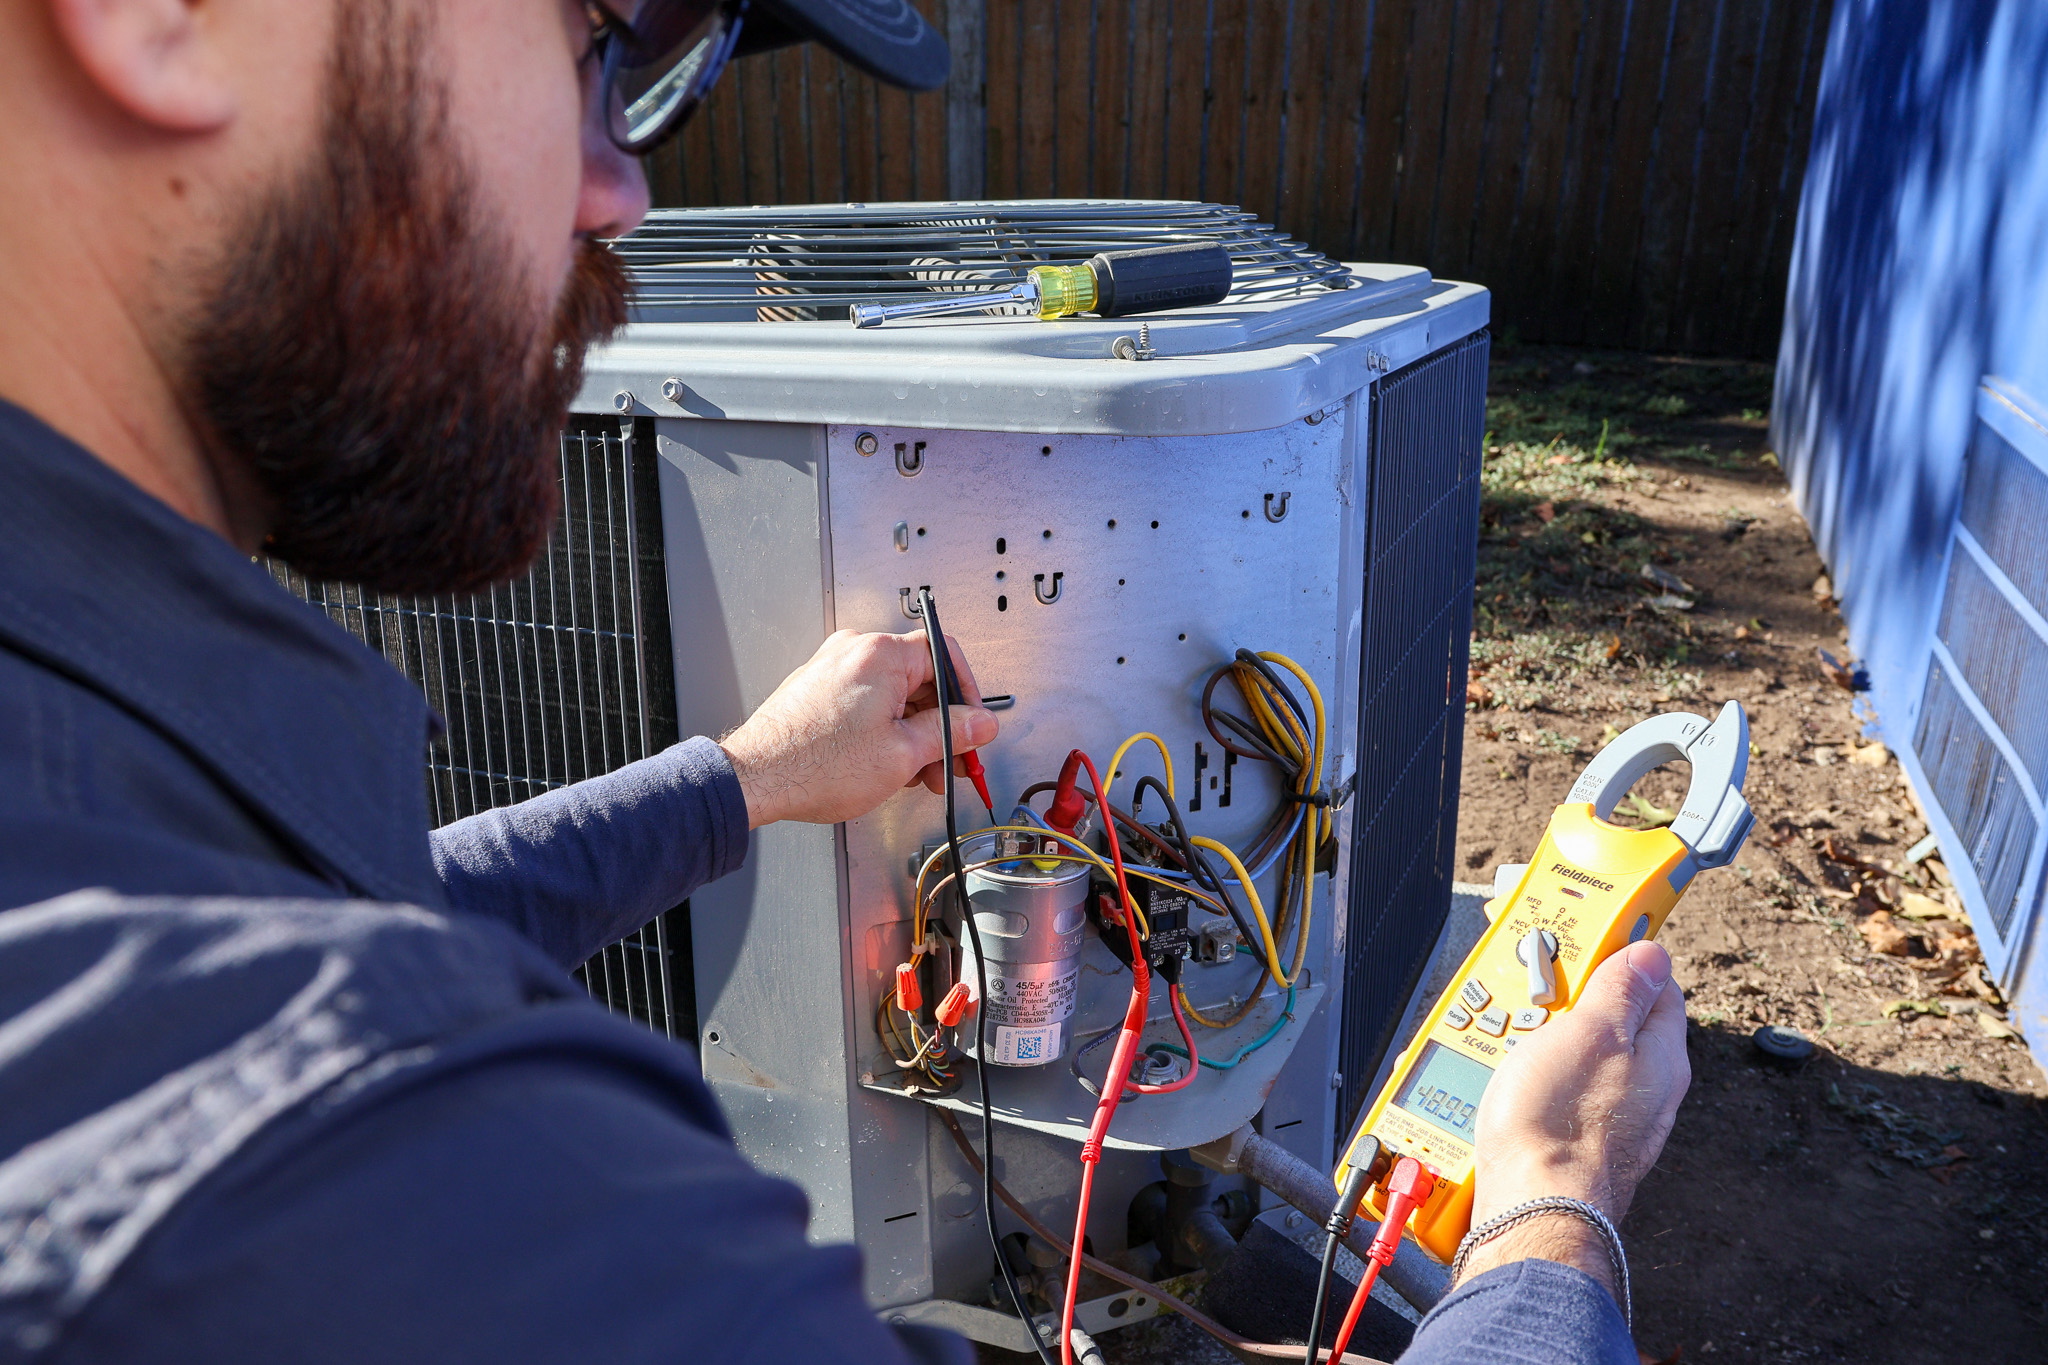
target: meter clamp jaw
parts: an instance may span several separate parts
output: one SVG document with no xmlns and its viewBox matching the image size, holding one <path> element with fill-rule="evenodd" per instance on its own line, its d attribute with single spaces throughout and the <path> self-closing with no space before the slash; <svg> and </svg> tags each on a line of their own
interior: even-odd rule
<svg viewBox="0 0 2048 1365">
<path fill-rule="evenodd" d="M 1754 821 L 1742 791 L 1749 753 L 1747 720 L 1739 703 L 1730 701 L 1713 722 L 1688 713 L 1665 714 L 1638 723 L 1604 747 L 1581 774 L 1551 820 L 1531 863 L 1501 867 L 1487 912 L 1490 924 L 1367 1110 L 1335 1181 L 1342 1187 L 1355 1151 L 1414 1156 L 1439 1177 L 1433 1193 L 1416 1211 L 1411 1231 L 1427 1252 L 1448 1263 L 1471 1220 L 1476 1108 L 1494 1069 L 1510 1048 L 1573 1004 L 1597 963 L 1633 942 L 1653 937 L 1699 870 L 1726 866 L 1737 855 Z M 1630 829 L 1608 822 L 1616 806 L 1634 783 L 1659 766 L 1681 760 L 1692 769 L 1686 799 L 1669 828 Z M 1376 1187 L 1366 1194 L 1370 1208 L 1385 1209 L 1385 1191 Z"/>
</svg>

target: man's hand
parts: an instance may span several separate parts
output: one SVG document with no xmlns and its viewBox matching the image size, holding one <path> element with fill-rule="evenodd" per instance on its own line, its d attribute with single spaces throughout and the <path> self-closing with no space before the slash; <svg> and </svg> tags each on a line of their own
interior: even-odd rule
<svg viewBox="0 0 2048 1365">
<path fill-rule="evenodd" d="M 1520 1042 L 1505 1058 L 1486 1092 L 1477 1116 L 1474 1225 L 1538 1196 L 1563 1195 L 1590 1202 L 1619 1225 L 1640 1180 L 1660 1154 L 1690 1080 L 1683 996 L 1664 948 L 1646 941 L 1621 950 L 1593 971 L 1575 1006 Z M 1533 1255 L 1575 1265 L 1614 1289 L 1607 1253 L 1596 1232 L 1565 1214 L 1530 1221 L 1473 1251 L 1466 1277 Z"/>
<path fill-rule="evenodd" d="M 927 637 L 921 632 L 901 635 L 863 634 L 841 630 L 827 639 L 810 661 L 788 677 L 754 715 L 721 742 L 741 781 L 751 829 L 780 820 L 833 824 L 867 814 L 897 789 L 920 782 L 936 793 L 943 791 L 941 723 Z M 979 690 L 958 647 L 949 637 L 947 644 L 960 685 L 972 705 L 951 708 L 952 739 L 956 757 L 995 739 L 999 727 L 993 714 L 979 707 Z"/>
</svg>

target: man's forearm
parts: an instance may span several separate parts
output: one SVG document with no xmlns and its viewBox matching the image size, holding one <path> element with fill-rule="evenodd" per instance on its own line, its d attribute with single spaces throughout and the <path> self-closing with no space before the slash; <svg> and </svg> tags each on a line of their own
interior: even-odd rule
<svg viewBox="0 0 2048 1365">
<path fill-rule="evenodd" d="M 608 774 L 508 807 L 481 813 L 434 831 L 432 852 L 452 909 L 502 920 L 568 968 L 678 903 L 699 886 L 739 867 L 748 846 L 747 813 L 739 785 L 724 752 L 709 740 L 698 737 Z"/>
</svg>

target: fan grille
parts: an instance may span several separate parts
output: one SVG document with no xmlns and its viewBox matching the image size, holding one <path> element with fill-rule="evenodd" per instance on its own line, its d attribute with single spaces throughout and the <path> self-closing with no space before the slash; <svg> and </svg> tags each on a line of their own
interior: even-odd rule
<svg viewBox="0 0 2048 1365">
<path fill-rule="evenodd" d="M 675 321 L 776 321 L 845 319 L 854 303 L 919 301 L 940 294 L 1008 288 L 1036 265 L 1076 263 L 1100 252 L 1204 241 L 1221 242 L 1233 257 L 1234 281 L 1228 301 L 1260 301 L 1352 286 L 1349 270 L 1236 208 L 1214 204 L 1160 201 L 1015 201 L 1011 202 L 793 206 L 655 211 L 638 230 L 614 243 L 634 280 L 636 308 Z"/>
</svg>

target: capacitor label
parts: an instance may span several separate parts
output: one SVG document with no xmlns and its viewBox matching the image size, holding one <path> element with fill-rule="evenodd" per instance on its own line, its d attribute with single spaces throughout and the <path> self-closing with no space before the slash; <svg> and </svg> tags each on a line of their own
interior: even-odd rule
<svg viewBox="0 0 2048 1365">
<path fill-rule="evenodd" d="M 1011 975 L 1018 964 L 1001 964 L 1008 969 L 999 973 L 992 962 L 989 973 L 990 1021 L 1019 1028 L 1034 1028 L 1062 1022 L 1072 1015 L 1078 987 L 1079 965 L 1057 975 L 1038 980 Z M 1068 964 L 1043 964 L 1057 969 Z"/>
<path fill-rule="evenodd" d="M 989 963 L 987 1019 L 992 1037 L 989 1060 L 997 1065 L 1029 1066 L 1047 1063 L 1061 1056 L 1065 1023 L 1074 1013 L 1080 973 L 1077 964 L 1061 962 L 1038 964 L 999 964 Z M 1033 972 L 1032 976 L 1013 975 L 1018 971 Z"/>
</svg>

